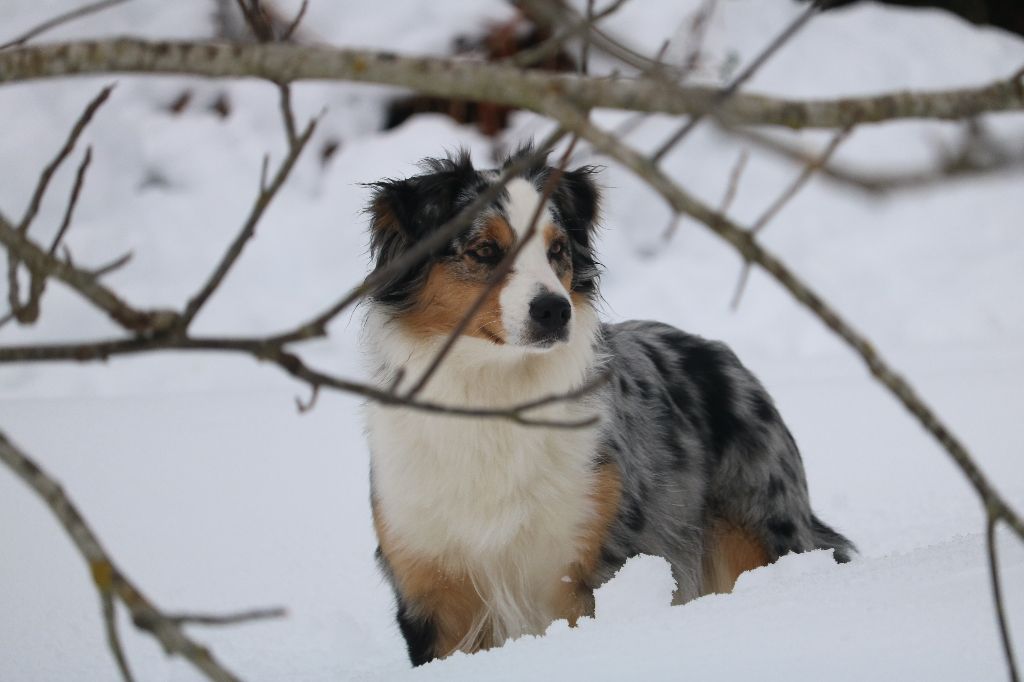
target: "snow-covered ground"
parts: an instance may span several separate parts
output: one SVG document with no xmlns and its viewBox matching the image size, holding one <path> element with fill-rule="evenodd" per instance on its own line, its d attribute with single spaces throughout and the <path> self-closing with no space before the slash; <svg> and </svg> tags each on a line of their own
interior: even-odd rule
<svg viewBox="0 0 1024 682">
<path fill-rule="evenodd" d="M 835 338 L 766 277 L 755 271 L 738 312 L 729 309 L 740 260 L 701 227 L 685 220 L 668 245 L 660 237 L 671 216 L 663 203 L 626 172 L 610 163 L 605 171 L 604 312 L 607 319 L 656 318 L 729 343 L 773 392 L 804 453 L 812 497 L 819 514 L 859 543 L 861 558 L 841 567 L 819 553 L 796 556 L 743 576 L 735 593 L 671 608 L 667 568 L 656 558 L 638 558 L 598 594 L 598 618 L 574 630 L 555 623 L 548 635 L 410 670 L 391 613 L 391 598 L 372 561 L 366 454 L 356 398 L 324 394 L 313 412 L 297 415 L 293 401 L 305 391 L 276 370 L 245 358 L 176 354 L 113 360 L 104 365 L 0 366 L 0 428 L 60 479 L 126 572 L 166 610 L 228 611 L 262 605 L 287 606 L 287 620 L 195 632 L 229 667 L 251 680 L 444 679 L 733 679 L 755 673 L 770 679 L 1004 679 L 988 579 L 979 502 L 943 453 Z M 1024 509 L 1024 208 L 1020 170 L 877 198 L 815 180 L 767 227 L 763 239 L 878 345 L 949 423 L 1017 508 Z M 260 83 L 201 82 L 184 79 L 92 78 L 0 87 L 0 212 L 19 217 L 37 176 L 86 102 L 104 84 L 117 79 L 115 94 L 85 135 L 95 157 L 68 241 L 78 263 L 99 264 L 132 249 L 135 259 L 108 282 L 139 306 L 179 305 L 199 286 L 240 225 L 257 187 L 261 156 L 284 153 L 275 89 Z M 384 88 L 317 83 L 295 88 L 301 116 L 329 108 L 311 150 L 336 137 L 343 146 L 326 168 L 309 152 L 269 211 L 242 260 L 196 323 L 206 333 L 256 334 L 281 330 L 331 302 L 366 271 L 363 182 L 412 172 L 417 159 L 466 145 L 481 165 L 492 163 L 493 143 L 438 116 L 418 117 L 392 132 L 378 132 Z M 1024 64 L 1024 40 L 999 31 L 975 28 L 939 12 L 909 12 L 866 5 L 820 16 L 753 79 L 750 89 L 804 97 L 979 84 L 1008 75 Z M 0 680 L 115 679 L 88 571 L 45 507 L 11 475 L 0 471 Z M 393 2 L 375 14 L 364 3 L 312 1 L 306 26 L 321 40 L 419 53 L 444 51 L 451 36 L 509 14 L 503 2 Z M 887 171 L 927 167 L 958 139 L 957 125 L 909 122 L 859 129 L 836 155 L 841 164 Z M 796 3 L 735 0 L 718 3 L 707 38 L 706 81 L 748 59 L 802 7 Z M 53 38 L 123 34 L 179 37 L 210 34 L 209 4 L 136 1 L 52 33 Z M 665 161 L 672 173 L 711 204 L 719 201 L 741 146 L 705 126 Z M 37 327 L 0 329 L 0 344 L 107 337 L 118 330 L 65 289 L 51 283 Z M 687 19 L 700 2 L 629 2 L 609 27 L 651 53 L 673 34 L 672 54 L 683 54 Z M 798 169 L 754 149 L 732 210 L 750 223 L 794 177 Z M 330 339 L 302 349 L 311 364 L 359 378 L 358 311 L 334 322 Z M 122 634 L 139 680 L 192 680 L 197 675 L 124 621 Z M 1005 533 L 1001 561 L 1016 647 L 1024 653 L 1024 547 Z M 0 42 L 68 6 L 66 0 L 6 0 L 0 10 Z M 32 233 L 41 240 L 57 229 L 75 162 L 61 170 Z M 992 136 L 1019 150 L 1024 143 L 1024 115 L 986 118 Z M 653 119 L 628 138 L 642 148 L 655 148 L 676 122 Z M 504 144 L 546 133 L 549 123 L 519 114 Z M 165 109 L 185 88 L 193 91 L 189 109 L 175 117 Z M 222 92 L 231 98 L 231 115 L 222 120 L 208 109 Z M 597 122 L 613 126 L 626 116 L 598 111 Z M 799 136 L 810 148 L 829 139 L 819 133 Z"/>
</svg>

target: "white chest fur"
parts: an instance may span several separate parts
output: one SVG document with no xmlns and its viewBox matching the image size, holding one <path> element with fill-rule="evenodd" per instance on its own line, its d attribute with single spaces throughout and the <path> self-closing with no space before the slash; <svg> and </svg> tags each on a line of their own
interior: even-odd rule
<svg viewBox="0 0 1024 682">
<path fill-rule="evenodd" d="M 592 464 L 597 438 L 596 429 L 559 429 L 526 427 L 502 420 L 440 416 L 419 411 L 369 405 L 367 414 L 376 507 L 391 536 L 407 550 L 469 574 L 487 604 L 499 634 L 506 637 L 541 631 L 554 616 L 546 608 L 545 592 L 554 590 L 577 555 L 580 530 L 591 517 Z M 476 339 L 461 340 L 419 399 L 452 405 L 502 407 L 569 390 L 581 385 L 595 361 L 591 341 L 596 322 L 580 320 L 578 339 L 547 353 L 530 355 L 502 349 Z M 367 329 L 368 347 L 374 348 L 383 377 L 400 365 L 414 381 L 435 352 L 391 329 L 386 335 L 371 314 Z M 554 404 L 530 415 L 552 419 L 576 419 L 594 414 L 595 404 Z"/>
</svg>

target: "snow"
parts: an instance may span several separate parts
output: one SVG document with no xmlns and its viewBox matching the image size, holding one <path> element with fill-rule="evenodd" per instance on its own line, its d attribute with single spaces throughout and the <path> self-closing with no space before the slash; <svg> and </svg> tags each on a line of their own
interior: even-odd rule
<svg viewBox="0 0 1024 682">
<path fill-rule="evenodd" d="M 639 556 L 597 594 L 597 618 L 574 629 L 556 622 L 547 635 L 409 670 L 387 590 L 373 562 L 365 447 L 358 399 L 323 393 L 313 411 L 299 415 L 293 401 L 308 392 L 276 370 L 244 357 L 180 353 L 115 359 L 101 365 L 0 365 L 0 428 L 61 481 L 124 570 L 160 607 L 215 612 L 270 605 L 286 606 L 287 619 L 230 628 L 193 628 L 192 633 L 245 679 L 732 679 L 753 674 L 792 679 L 1004 679 L 990 591 L 980 503 L 941 449 L 871 378 L 849 351 L 770 279 L 754 271 L 738 312 L 729 308 L 741 262 L 727 246 L 689 220 L 666 245 L 661 236 L 671 217 L 666 206 L 637 180 L 603 158 L 606 215 L 600 244 L 606 319 L 655 318 L 728 342 L 769 387 L 802 448 L 815 509 L 862 549 L 856 562 L 838 567 L 822 552 L 793 556 L 743 576 L 734 592 L 670 608 L 671 578 L 660 559 Z M 1024 269 L 1019 170 L 878 197 L 815 180 L 764 230 L 764 241 L 851 320 L 936 408 L 1015 507 L 1024 510 L 1024 307 L 1020 303 Z M 285 148 L 274 88 L 261 84 L 119 77 L 0 86 L 0 211 L 18 218 L 39 173 L 88 99 L 111 80 L 119 85 L 84 137 L 95 156 L 68 241 L 78 263 L 99 265 L 131 249 L 135 258 L 108 282 L 138 306 L 177 306 L 201 284 L 240 226 L 255 194 L 263 153 L 279 163 Z M 481 165 L 492 163 L 492 142 L 439 116 L 421 116 L 390 132 L 377 131 L 385 88 L 310 83 L 294 89 L 301 120 L 329 108 L 307 154 L 268 212 L 244 257 L 195 323 L 203 333 L 262 334 L 287 328 L 335 300 L 366 271 L 363 182 L 414 172 L 417 159 L 465 145 Z M 915 12 L 865 4 L 818 17 L 752 80 L 751 89 L 802 98 L 975 85 L 1005 77 L 1024 63 L 1024 41 L 1001 31 L 972 27 L 938 11 Z M 0 472 L 0 680 L 115 679 L 95 595 L 84 565 L 47 510 L 12 476 Z M 504 2 L 389 3 L 387 13 L 367 12 L 364 3 L 313 1 L 307 25 L 318 40 L 417 53 L 442 52 L 453 36 L 509 14 Z M 928 168 L 959 138 L 955 124 L 907 122 L 858 129 L 836 154 L 837 163 L 887 171 Z M 707 82 L 751 56 L 804 5 L 736 0 L 717 4 L 705 45 Z M 175 38 L 211 34 L 207 4 L 137 1 L 60 29 L 52 38 L 131 34 Z M 704 125 L 666 160 L 666 168 L 696 195 L 716 206 L 742 146 Z M 50 284 L 38 326 L 0 329 L 0 344 L 109 337 L 118 330 L 59 284 Z M 669 54 L 683 54 L 686 20 L 700 2 L 627 3 L 608 30 L 653 53 L 666 35 L 678 36 Z M 732 209 L 749 224 L 800 170 L 754 148 Z M 365 377 L 357 341 L 359 310 L 334 321 L 330 338 L 301 349 L 311 364 L 346 376 Z M 197 675 L 123 620 L 122 635 L 138 679 L 193 680 Z M 1008 533 L 1000 533 L 1001 567 L 1015 646 L 1024 653 L 1024 548 Z M 69 7 L 64 1 L 7 0 L 1 13 L 0 40 Z M 44 241 L 56 230 L 83 146 L 57 175 L 32 234 Z M 1021 149 L 1024 116 L 1002 114 L 984 120 L 993 137 Z M 641 148 L 654 149 L 678 123 L 656 117 L 628 138 Z M 545 135 L 551 124 L 520 114 L 502 144 Z M 786 134 L 812 150 L 828 142 L 829 133 Z M 171 117 L 165 107 L 188 88 L 193 96 L 185 113 Z M 316 158 L 321 145 L 337 138 L 342 148 L 325 167 Z M 225 92 L 232 112 L 221 120 L 208 107 Z M 601 110 L 595 120 L 613 126 L 629 116 Z"/>
</svg>

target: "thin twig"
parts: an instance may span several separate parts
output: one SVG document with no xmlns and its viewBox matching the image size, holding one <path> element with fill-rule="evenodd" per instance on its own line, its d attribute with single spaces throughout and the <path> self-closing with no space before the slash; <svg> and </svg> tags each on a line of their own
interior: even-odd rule
<svg viewBox="0 0 1024 682">
<path fill-rule="evenodd" d="M 78 268 L 69 261 L 65 262 L 50 255 L 21 233 L 0 213 L 0 243 L 26 265 L 31 272 L 36 272 L 59 279 L 101 310 L 126 330 L 145 335 L 158 335 L 171 329 L 177 320 L 177 313 L 167 310 L 139 310 L 130 305 L 114 292 L 102 284 L 92 272 Z"/>
<path fill-rule="evenodd" d="M 657 163 L 692 131 L 706 115 L 715 115 L 725 102 L 737 92 L 742 85 L 746 82 L 819 11 L 819 4 L 813 1 L 806 9 L 766 46 L 750 64 L 724 89 L 717 94 L 710 108 L 691 116 L 651 157 L 652 162 Z"/>
<path fill-rule="evenodd" d="M 52 258 L 56 253 L 60 244 L 68 229 L 84 182 L 85 174 L 91 162 L 92 150 L 91 146 L 87 148 L 83 159 L 78 168 L 69 201 L 61 224 L 47 252 Z M 23 323 L 34 323 L 39 317 L 41 306 L 41 298 L 44 292 L 46 283 L 46 276 L 38 272 L 32 272 L 31 275 L 28 300 L 19 311 L 19 320 Z"/>
<path fill-rule="evenodd" d="M 819 177 L 855 190 L 875 195 L 924 188 L 953 180 L 1009 171 L 1018 171 L 1024 168 L 1024 151 L 1017 153 L 1006 153 L 993 158 L 977 158 L 967 155 L 920 170 L 895 171 L 863 170 L 838 164 L 834 162 L 826 164 L 816 171 Z M 792 162 L 804 165 L 813 161 L 814 155 L 797 145 L 751 129 L 728 125 L 721 121 L 716 121 L 723 133 L 752 143 L 765 150 Z M 1006 145 L 1010 149 L 1024 149 L 1024 144 L 1019 143 Z"/>
<path fill-rule="evenodd" d="M 594 24 L 595 19 L 594 14 L 594 0 L 587 0 L 587 5 L 585 19 L 585 24 L 586 30 L 583 32 L 580 58 L 579 73 L 584 76 L 588 75 L 589 71 L 590 33 L 590 29 Z"/>
<path fill-rule="evenodd" d="M 513 4 L 527 8 L 530 16 L 535 19 L 553 26 L 586 26 L 586 18 L 563 0 L 513 0 Z M 612 38 L 594 24 L 590 29 L 590 40 L 593 47 L 622 62 L 642 72 L 649 70 L 654 63 L 651 59 L 624 44 L 623 42 Z"/>
<path fill-rule="evenodd" d="M 504 62 L 521 67 L 529 67 L 543 61 L 556 53 L 565 46 L 566 42 L 576 36 L 582 34 L 587 35 L 594 23 L 607 17 L 619 10 L 628 0 L 614 0 L 609 6 L 599 12 L 572 25 L 561 29 L 555 34 L 536 46 L 507 58 Z M 584 39 L 589 43 L 589 38 Z"/>
<path fill-rule="evenodd" d="M 308 8 L 308 0 L 302 0 L 302 2 L 299 10 L 295 17 L 283 33 L 279 39 L 282 42 L 290 41 L 304 18 Z"/>
<path fill-rule="evenodd" d="M 50 182 L 56 172 L 73 150 L 78 140 L 98 110 L 108 99 L 115 85 L 110 85 L 103 88 L 87 105 L 76 121 L 64 143 L 54 158 L 42 171 L 25 212 L 17 227 L 18 235 L 25 236 L 38 212 Z M 8 249 L 8 298 L 12 312 L 17 320 L 24 324 L 34 323 L 38 316 L 38 294 L 33 293 L 42 285 L 37 272 L 33 271 L 32 294 L 27 304 L 20 303 L 20 289 L 18 277 L 19 258 L 16 252 Z M 81 166 L 76 186 L 85 172 Z M 91 158 L 91 154 L 87 152 L 86 159 Z M 77 198 L 74 193 L 71 199 Z"/>
<path fill-rule="evenodd" d="M 168 620 L 118 568 L 77 508 L 58 483 L 27 455 L 9 441 L 4 433 L 0 431 L 0 459 L 27 485 L 38 495 L 58 520 L 87 564 L 102 600 L 107 595 L 122 602 L 131 614 L 135 626 L 148 632 L 160 642 L 167 653 L 180 656 L 187 660 L 208 678 L 216 682 L 237 682 L 238 678 L 219 663 L 207 647 L 198 644 L 189 638 L 178 625 Z"/>
<path fill-rule="evenodd" d="M 221 283 L 240 255 L 246 244 L 254 234 L 256 226 L 278 191 L 287 179 L 296 162 L 315 130 L 318 119 L 312 119 L 292 147 L 268 186 L 259 193 L 241 230 L 203 286 L 189 301 L 179 321 L 179 330 L 185 331 L 206 302 Z"/>
<path fill-rule="evenodd" d="M 247 25 L 248 25 L 255 39 L 261 42 L 273 42 L 275 38 L 273 27 L 273 23 L 262 6 L 259 0 L 250 0 L 250 4 L 247 5 L 245 0 L 237 0 L 237 4 Z"/>
<path fill-rule="evenodd" d="M 727 214 L 733 202 L 738 191 L 739 183 L 746 166 L 749 156 L 749 151 L 745 148 L 739 155 L 731 171 L 728 183 L 718 208 L 718 212 L 723 215 Z M 668 228 L 665 231 L 663 238 L 667 241 L 672 237 L 682 217 L 682 213 L 676 213 Z"/>
<path fill-rule="evenodd" d="M 59 246 L 69 227 L 84 183 L 84 178 L 92 159 L 92 147 L 89 146 L 77 170 L 75 179 L 67 207 L 59 229 L 52 241 L 48 253 L 51 257 L 55 255 Z"/>
<path fill-rule="evenodd" d="M 999 518 L 991 509 L 987 509 L 986 530 L 986 539 L 993 595 L 1002 644 L 1009 671 L 1010 682 L 1019 682 L 1019 677 L 1003 599 L 996 546 L 996 528 Z"/>
<path fill-rule="evenodd" d="M 280 108 L 289 149 L 294 149 L 299 141 L 294 113 L 292 107 L 290 86 L 286 84 L 278 84 Z"/>
<path fill-rule="evenodd" d="M 823 151 L 819 155 L 804 166 L 800 173 L 794 180 L 776 199 L 753 224 L 750 229 L 751 236 L 758 234 L 805 185 L 815 173 L 827 163 L 842 142 L 849 136 L 853 128 L 852 124 L 837 132 Z M 749 275 L 751 265 L 749 261 L 744 261 L 731 304 L 733 310 L 738 309 Z M 725 215 L 725 209 L 718 212 Z"/>
<path fill-rule="evenodd" d="M 386 406 L 405 407 L 430 413 L 469 418 L 490 418 L 507 420 L 524 426 L 573 429 L 591 426 L 598 422 L 598 416 L 569 420 L 554 420 L 529 417 L 528 413 L 541 406 L 577 400 L 582 395 L 597 388 L 599 384 L 588 385 L 586 390 L 552 394 L 535 401 L 529 401 L 504 408 L 481 408 L 407 399 L 390 390 L 324 373 L 309 366 L 297 355 L 284 349 L 281 343 L 269 338 L 184 337 L 177 335 L 161 335 L 156 337 L 106 340 L 80 343 L 0 346 L 0 363 L 67 361 L 83 362 L 104 361 L 112 357 L 168 350 L 214 352 L 232 352 L 247 355 L 264 362 L 272 363 L 292 377 L 305 383 L 313 389 L 326 388 L 359 396 Z"/>
<path fill-rule="evenodd" d="M 18 226 L 18 230 L 22 235 L 27 232 L 39 209 L 48 186 L 54 174 L 63 162 L 73 150 L 79 138 L 98 110 L 107 100 L 116 85 L 112 84 L 105 87 L 90 101 L 74 124 L 65 142 L 53 160 L 46 166 L 42 172 L 25 213 Z"/>
<path fill-rule="evenodd" d="M 17 46 L 22 45 L 38 35 L 79 18 L 86 16 L 129 1 L 130 0 L 100 0 L 69 11 L 47 20 L 13 39 L 0 45 L 0 51 Z"/>
<path fill-rule="evenodd" d="M 107 636 L 108 644 L 114 657 L 124 682 L 135 682 L 120 640 L 117 626 L 115 604 L 113 594 L 107 590 L 100 590 L 101 608 Z"/>
<path fill-rule="evenodd" d="M 287 616 L 287 611 L 279 606 L 273 608 L 255 609 L 229 614 L 207 614 L 193 613 L 165 614 L 166 620 L 180 626 L 187 625 L 221 626 L 232 625 L 258 621 L 283 618 Z"/>
<path fill-rule="evenodd" d="M 133 252 L 129 251 L 107 264 L 91 270 L 89 274 L 96 280 L 128 264 L 134 256 Z"/>
</svg>

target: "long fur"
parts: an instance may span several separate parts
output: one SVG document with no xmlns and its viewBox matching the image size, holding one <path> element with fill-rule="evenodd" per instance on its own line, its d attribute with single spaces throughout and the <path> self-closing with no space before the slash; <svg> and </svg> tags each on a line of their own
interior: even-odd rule
<svg viewBox="0 0 1024 682">
<path fill-rule="evenodd" d="M 592 614 L 591 592 L 637 552 L 664 556 L 673 567 L 679 604 L 711 591 L 728 591 L 738 571 L 817 547 L 834 548 L 837 561 L 849 561 L 853 544 L 812 515 L 799 450 L 764 388 L 725 346 L 652 321 L 601 325 L 595 307 L 599 269 L 592 247 L 599 197 L 591 167 L 565 173 L 540 212 L 544 234 L 526 245 L 515 267 L 418 397 L 440 404 L 503 407 L 573 390 L 601 372 L 611 375 L 604 388 L 582 401 L 551 404 L 530 415 L 563 421 L 599 414 L 600 425 L 585 430 L 527 427 L 500 420 L 471 419 L 370 404 L 366 416 L 372 460 L 372 497 L 381 565 L 396 591 L 399 623 L 415 665 L 458 650 L 474 651 L 526 634 L 541 634 L 555 618 Z M 422 375 L 444 341 L 456 304 L 480 289 L 495 252 L 523 238 L 552 169 L 541 163 L 510 183 L 488 211 L 442 249 L 410 271 L 383 284 L 371 298 L 363 338 L 378 384 L 403 389 Z M 371 253 L 381 269 L 454 216 L 498 175 L 494 171 L 476 171 L 466 155 L 424 162 L 422 175 L 371 185 Z M 556 314 L 569 315 L 564 330 L 551 321 L 545 304 Z"/>
</svg>

